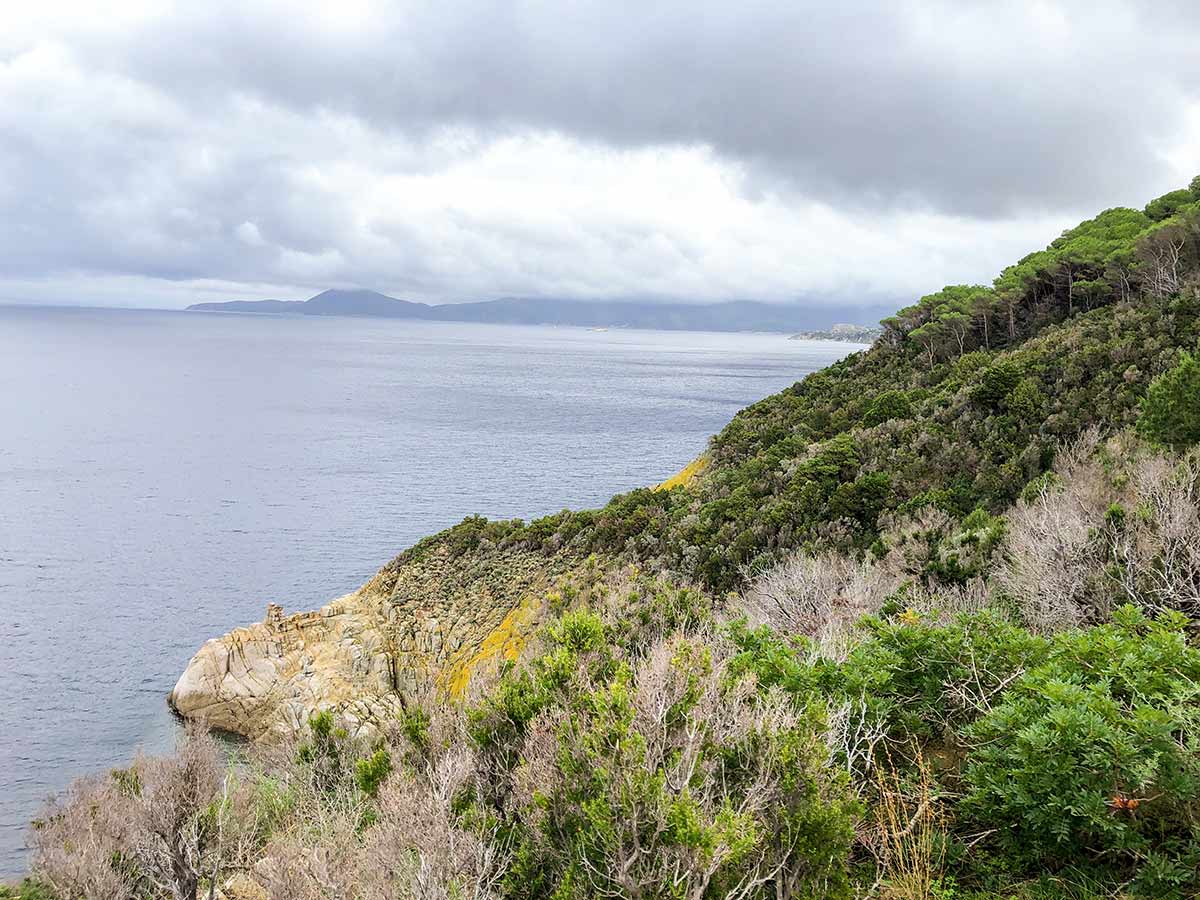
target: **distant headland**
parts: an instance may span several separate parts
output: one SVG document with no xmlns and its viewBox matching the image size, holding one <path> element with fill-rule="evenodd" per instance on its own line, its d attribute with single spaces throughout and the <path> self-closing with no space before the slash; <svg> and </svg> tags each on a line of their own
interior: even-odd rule
<svg viewBox="0 0 1200 900">
<path fill-rule="evenodd" d="M 837 323 L 826 329 L 801 331 L 789 337 L 793 340 L 832 340 L 852 343 L 871 344 L 882 334 L 882 328 L 877 326 L 871 326 L 843 323 Z"/>
<path fill-rule="evenodd" d="M 503 324 L 543 324 L 603 328 L 794 333 L 808 329 L 817 334 L 838 327 L 835 317 L 845 314 L 843 309 L 822 305 L 776 304 L 754 301 L 728 301 L 709 305 L 636 301 L 569 301 L 541 298 L 504 298 L 487 301 L 443 304 L 428 304 L 398 299 L 371 290 L 327 290 L 307 300 L 243 300 L 197 303 L 186 308 L 191 311 L 277 315 L 344 316 Z M 867 318 L 881 318 L 891 308 L 883 305 L 863 308 L 860 313 Z"/>
</svg>

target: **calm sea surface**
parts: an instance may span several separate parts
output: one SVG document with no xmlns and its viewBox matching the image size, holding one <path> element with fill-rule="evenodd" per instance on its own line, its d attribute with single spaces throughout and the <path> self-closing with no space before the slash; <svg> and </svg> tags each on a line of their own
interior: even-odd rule
<svg viewBox="0 0 1200 900">
<path fill-rule="evenodd" d="M 174 727 L 164 697 L 202 640 L 262 617 L 268 599 L 293 610 L 310 608 L 355 588 L 405 545 L 476 512 L 504 519 L 600 505 L 616 492 L 662 480 L 695 456 L 737 410 L 855 349 L 845 344 L 791 341 L 782 336 L 650 332 L 133 311 L 0 308 L 0 877 L 24 870 L 26 825 L 46 796 L 82 773 L 124 764 L 139 747 L 154 752 L 170 746 Z"/>
</svg>

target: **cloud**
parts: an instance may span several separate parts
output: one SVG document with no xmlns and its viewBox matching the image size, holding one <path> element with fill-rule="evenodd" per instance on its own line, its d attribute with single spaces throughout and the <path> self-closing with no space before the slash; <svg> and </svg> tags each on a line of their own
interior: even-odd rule
<svg viewBox="0 0 1200 900">
<path fill-rule="evenodd" d="M 266 242 L 262 236 L 258 226 L 249 221 L 245 221 L 236 227 L 235 233 L 240 240 L 248 246 L 255 247 L 265 246 Z M 190 216 L 190 211 L 186 210 L 180 210 L 177 212 L 185 216 Z"/>
<path fill-rule="evenodd" d="M 952 281 L 989 279 L 998 268 L 1099 207 L 1139 203 L 1190 178 L 1197 166 L 1200 16 L 1186 4 L 1071 2 L 724 3 L 496 2 L 122 4 L 99 15 L 92 6 L 49 1 L 0 13 L 0 300 L 86 284 L 86 274 L 129 283 L 135 302 L 152 303 L 162 283 L 294 289 L 356 284 L 432 301 L 505 295 L 861 300 L 912 296 Z"/>
</svg>

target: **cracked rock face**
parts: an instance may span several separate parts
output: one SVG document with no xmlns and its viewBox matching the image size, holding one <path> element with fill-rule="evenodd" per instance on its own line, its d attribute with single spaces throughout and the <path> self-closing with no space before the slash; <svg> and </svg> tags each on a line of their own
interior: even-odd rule
<svg viewBox="0 0 1200 900">
<path fill-rule="evenodd" d="M 169 697 L 172 705 L 182 716 L 203 719 L 212 726 L 251 737 L 297 729 L 318 709 L 331 708 L 348 715 L 357 706 L 366 718 L 360 724 L 369 724 L 372 715 L 388 713 L 398 701 L 393 691 L 392 662 L 385 648 L 385 640 L 357 595 L 349 595 L 314 612 L 283 616 L 280 608 L 272 605 L 264 622 L 233 630 L 225 636 L 207 641 L 193 658 Z"/>
<path fill-rule="evenodd" d="M 270 604 L 263 622 L 239 628 L 204 643 L 185 669 L 168 700 L 183 717 L 203 720 L 211 726 L 253 738 L 285 734 L 301 728 L 317 711 L 332 710 L 353 729 L 369 731 L 395 719 L 407 695 L 430 686 L 452 696 L 462 696 L 472 679 L 497 670 L 504 661 L 516 659 L 544 617 L 546 588 L 562 565 L 544 555 L 514 551 L 478 550 L 453 556 L 445 546 L 435 544 L 418 553 L 410 550 L 390 563 L 358 591 L 334 601 L 316 611 L 285 615 L 280 605 Z"/>
</svg>

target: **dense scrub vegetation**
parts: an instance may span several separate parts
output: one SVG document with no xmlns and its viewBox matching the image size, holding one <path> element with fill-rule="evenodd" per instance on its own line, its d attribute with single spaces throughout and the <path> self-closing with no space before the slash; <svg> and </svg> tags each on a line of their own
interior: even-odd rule
<svg viewBox="0 0 1200 900">
<path fill-rule="evenodd" d="M 1200 473 L 1200 179 L 1137 210 L 1108 210 L 1004 271 L 991 286 L 950 286 L 889 318 L 876 345 L 744 410 L 715 438 L 693 477 L 619 496 L 600 511 L 566 512 L 530 523 L 471 519 L 406 551 L 411 560 L 439 545 L 464 558 L 512 547 L 546 554 L 564 574 L 548 601 L 555 613 L 522 661 L 457 705 L 415 696 L 391 730 L 354 740 L 324 713 L 290 744 L 240 747 L 226 765 L 208 735 L 189 730 L 177 755 L 79 782 L 34 826 L 34 875 L 20 896 L 74 898 L 215 896 L 289 898 L 867 898 L 962 900 L 1200 896 Z"/>
<path fill-rule="evenodd" d="M 1036 635 L 1020 625 L 1002 593 L 987 599 L 915 591 L 908 582 L 868 615 L 840 626 L 846 640 L 819 642 L 718 610 L 708 594 L 628 569 L 615 573 L 595 565 L 562 586 L 569 605 L 541 634 L 537 651 L 460 707 L 416 697 L 390 731 L 355 741 L 324 713 L 291 743 L 240 747 L 229 766 L 202 730 L 187 731 L 177 754 L 80 782 L 34 827 L 35 869 L 46 897 L 185 897 L 220 883 L 228 896 L 273 898 L 542 897 L 928 897 L 1187 896 L 1196 891 L 1200 840 L 1200 651 L 1189 644 L 1185 615 L 1119 606 L 1106 623 Z M 811 607 L 810 584 L 802 579 L 782 601 Z"/>
</svg>

